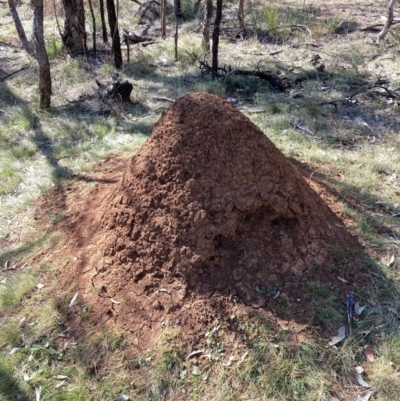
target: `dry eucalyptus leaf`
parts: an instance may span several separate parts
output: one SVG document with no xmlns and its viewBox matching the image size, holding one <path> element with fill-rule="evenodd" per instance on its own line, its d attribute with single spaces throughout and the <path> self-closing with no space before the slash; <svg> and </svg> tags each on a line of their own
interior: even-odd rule
<svg viewBox="0 0 400 401">
<path fill-rule="evenodd" d="M 361 376 L 362 375 L 358 375 L 357 378 L 358 383 L 362 386 L 367 388 L 372 387 L 366 382 L 365 382 Z"/>
<path fill-rule="evenodd" d="M 239 363 L 243 362 L 246 357 L 247 357 L 248 353 L 248 351 L 246 351 L 242 356 L 240 359 Z"/>
<path fill-rule="evenodd" d="M 125 394 L 118 394 L 116 398 L 115 399 L 116 401 L 120 400 L 125 401 L 129 401 L 131 400 L 129 396 Z"/>
<path fill-rule="evenodd" d="M 77 300 L 79 292 L 77 292 L 73 297 L 70 302 L 69 304 L 69 308 L 72 308 L 75 304 Z"/>
<path fill-rule="evenodd" d="M 204 351 L 204 349 L 199 349 L 201 350 L 196 350 L 191 352 L 187 357 L 187 359 L 189 359 L 195 356 L 197 356 L 203 353 Z"/>
<path fill-rule="evenodd" d="M 67 383 L 67 381 L 65 380 L 60 382 L 53 388 L 57 388 L 56 389 L 61 387 Z"/>
<path fill-rule="evenodd" d="M 363 367 L 362 366 L 358 366 L 354 369 L 356 369 L 357 373 L 361 375 L 364 371 Z"/>
<path fill-rule="evenodd" d="M 68 376 L 62 375 L 57 375 L 52 377 L 55 379 L 58 380 L 68 380 L 69 378 Z"/>
<path fill-rule="evenodd" d="M 396 261 L 395 256 L 396 255 L 392 255 L 388 264 L 388 267 L 392 267 L 394 266 Z"/>
<path fill-rule="evenodd" d="M 360 303 L 358 302 L 356 302 L 354 307 L 354 311 L 355 311 L 357 315 L 361 315 L 364 310 L 365 310 L 366 306 L 360 306 Z"/>
<path fill-rule="evenodd" d="M 114 304 L 119 304 L 121 303 L 117 301 L 112 298 L 110 298 L 110 301 Z"/>
<path fill-rule="evenodd" d="M 368 345 L 365 349 L 364 352 L 366 359 L 369 362 L 373 362 L 375 359 L 374 355 L 374 351 L 372 347 L 373 346 Z"/>
<path fill-rule="evenodd" d="M 340 327 L 338 331 L 338 335 L 333 337 L 332 338 L 328 345 L 331 346 L 333 346 L 344 340 L 346 337 L 346 333 L 345 331 L 346 329 L 344 325 Z"/>
<path fill-rule="evenodd" d="M 18 352 L 20 349 L 19 347 L 17 347 L 13 348 L 10 352 L 9 355 L 12 355 Z"/>
</svg>

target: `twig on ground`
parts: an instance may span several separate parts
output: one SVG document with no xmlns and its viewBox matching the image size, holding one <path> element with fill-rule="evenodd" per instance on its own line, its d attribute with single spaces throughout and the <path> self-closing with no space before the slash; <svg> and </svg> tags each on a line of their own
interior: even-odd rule
<svg viewBox="0 0 400 401">
<path fill-rule="evenodd" d="M 15 75 L 29 68 L 29 66 L 25 66 L 21 68 L 1 78 L 0 77 L 0 82 L 3 82 Z"/>
<path fill-rule="evenodd" d="M 153 42 L 154 44 L 155 39 L 154 37 L 137 35 L 131 31 L 130 31 L 127 29 L 123 29 L 123 37 L 125 42 L 129 41 L 129 43 L 136 44 L 144 42 Z"/>
<path fill-rule="evenodd" d="M 303 122 L 298 121 L 294 121 L 293 125 L 294 129 L 297 129 L 301 131 L 305 132 L 310 135 L 313 136 L 315 136 L 315 133 L 314 133 L 306 126 L 301 123 Z"/>
<path fill-rule="evenodd" d="M 274 28 L 273 29 L 273 30 L 277 30 L 283 28 L 291 28 L 300 29 L 307 32 L 312 38 L 312 33 L 310 29 L 305 25 L 297 24 L 291 24 L 289 25 L 281 25 Z"/>
<path fill-rule="evenodd" d="M 387 17 L 385 25 L 381 32 L 376 36 L 376 43 L 378 43 L 385 37 L 388 32 L 390 27 L 393 23 L 393 18 L 394 20 L 393 13 L 393 9 L 395 4 L 397 0 L 390 0 L 389 3 L 387 13 Z"/>
<path fill-rule="evenodd" d="M 373 32 L 377 32 L 382 30 L 380 29 L 385 25 L 383 24 L 373 24 L 375 25 L 368 26 L 364 28 L 360 29 L 360 31 L 365 32 L 369 31 Z M 392 23 L 392 25 L 399 24 L 400 22 L 400 20 L 394 20 Z"/>
<path fill-rule="evenodd" d="M 270 56 L 273 56 L 278 54 L 282 52 L 283 50 L 282 49 L 274 52 L 269 53 Z"/>
<path fill-rule="evenodd" d="M 390 83 L 389 82 L 389 80 L 378 78 L 375 82 L 370 84 L 355 92 L 354 92 L 348 96 L 348 99 L 352 99 L 356 96 L 365 92 L 371 89 L 377 88 L 382 89 L 386 92 L 386 97 L 396 99 L 400 99 L 400 94 L 398 94 L 394 93 L 400 88 L 398 88 L 394 90 L 391 90 L 383 85 Z M 378 93 L 380 92 L 375 92 Z"/>
<path fill-rule="evenodd" d="M 263 71 L 232 69 L 229 65 L 227 70 L 225 65 L 223 68 L 219 67 L 217 74 L 214 75 L 223 80 L 231 76 L 254 76 L 263 80 L 267 81 L 273 88 L 278 90 L 282 92 L 286 90 L 291 87 L 290 83 L 286 78 L 281 78 L 276 74 L 270 71 Z M 200 69 L 203 77 L 206 74 L 212 74 L 212 69 L 207 62 L 200 61 Z"/>
<path fill-rule="evenodd" d="M 173 103 L 177 100 L 165 97 L 152 97 L 154 100 L 159 101 L 164 101 Z"/>
</svg>

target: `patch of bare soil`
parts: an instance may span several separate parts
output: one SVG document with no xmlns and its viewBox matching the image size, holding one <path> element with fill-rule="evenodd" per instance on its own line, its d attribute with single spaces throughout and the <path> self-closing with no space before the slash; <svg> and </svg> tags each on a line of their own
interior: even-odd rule
<svg viewBox="0 0 400 401">
<path fill-rule="evenodd" d="M 229 103 L 213 95 L 200 93 L 185 96 L 177 101 L 164 113 L 138 154 L 130 159 L 117 183 L 100 182 L 85 199 L 75 198 L 75 213 L 61 222 L 60 227 L 67 232 L 68 244 L 64 251 L 72 256 L 60 278 L 66 287 L 78 279 L 81 300 L 90 304 L 91 320 L 101 325 L 118 325 L 135 335 L 144 348 L 165 325 L 175 327 L 191 342 L 196 342 L 216 318 L 225 320 L 241 305 L 297 323 L 309 323 L 313 315 L 313 299 L 307 291 L 308 282 L 335 287 L 337 299 L 345 299 L 345 295 L 363 281 L 363 273 L 352 257 L 359 245 L 340 220 L 268 138 L 246 117 Z M 110 177 L 117 178 L 119 173 L 109 161 Z M 344 283 L 337 279 L 338 274 L 349 282 Z"/>
</svg>

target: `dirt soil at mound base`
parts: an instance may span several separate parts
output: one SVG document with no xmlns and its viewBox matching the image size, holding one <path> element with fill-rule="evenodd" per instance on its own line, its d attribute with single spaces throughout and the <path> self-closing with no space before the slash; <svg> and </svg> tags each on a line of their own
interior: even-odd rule
<svg viewBox="0 0 400 401">
<path fill-rule="evenodd" d="M 120 178 L 114 183 L 98 183 L 73 214 L 58 225 L 68 234 L 67 253 L 72 255 L 61 276 L 66 287 L 77 280 L 81 300 L 92 305 L 90 312 L 92 320 L 101 325 L 118 325 L 135 335 L 144 348 L 163 327 L 176 327 L 187 338 L 194 343 L 216 319 L 226 320 L 240 305 L 296 323 L 309 323 L 313 315 L 313 300 L 308 291 L 309 284 L 313 282 L 335 288 L 337 298 L 344 300 L 347 293 L 356 289 L 365 280 L 352 253 L 360 246 L 343 224 L 286 158 L 252 122 L 229 103 L 215 96 L 200 93 L 186 96 L 178 100 L 164 113 L 138 154 L 131 158 L 122 172 L 112 172 L 112 179 Z"/>
</svg>

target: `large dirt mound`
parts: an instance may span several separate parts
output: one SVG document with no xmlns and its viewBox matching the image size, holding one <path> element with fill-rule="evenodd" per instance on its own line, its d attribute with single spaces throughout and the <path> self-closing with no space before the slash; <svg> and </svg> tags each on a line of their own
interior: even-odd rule
<svg viewBox="0 0 400 401">
<path fill-rule="evenodd" d="M 131 159 L 121 179 L 101 201 L 99 209 L 89 212 L 92 228 L 82 235 L 79 275 L 81 290 L 93 305 L 93 310 L 100 322 L 111 321 L 136 331 L 168 322 L 191 325 L 198 320 L 205 324 L 237 302 L 251 307 L 268 309 L 304 322 L 312 315 L 310 300 L 305 297 L 305 286 L 311 281 L 339 287 L 339 297 L 352 288 L 338 280 L 338 274 L 353 284 L 360 273 L 348 266 L 342 266 L 340 272 L 333 257 L 342 258 L 358 245 L 338 218 L 325 204 L 284 156 L 256 126 L 229 103 L 215 96 L 202 93 L 185 96 L 178 100 L 164 113 L 138 154 Z"/>
</svg>

